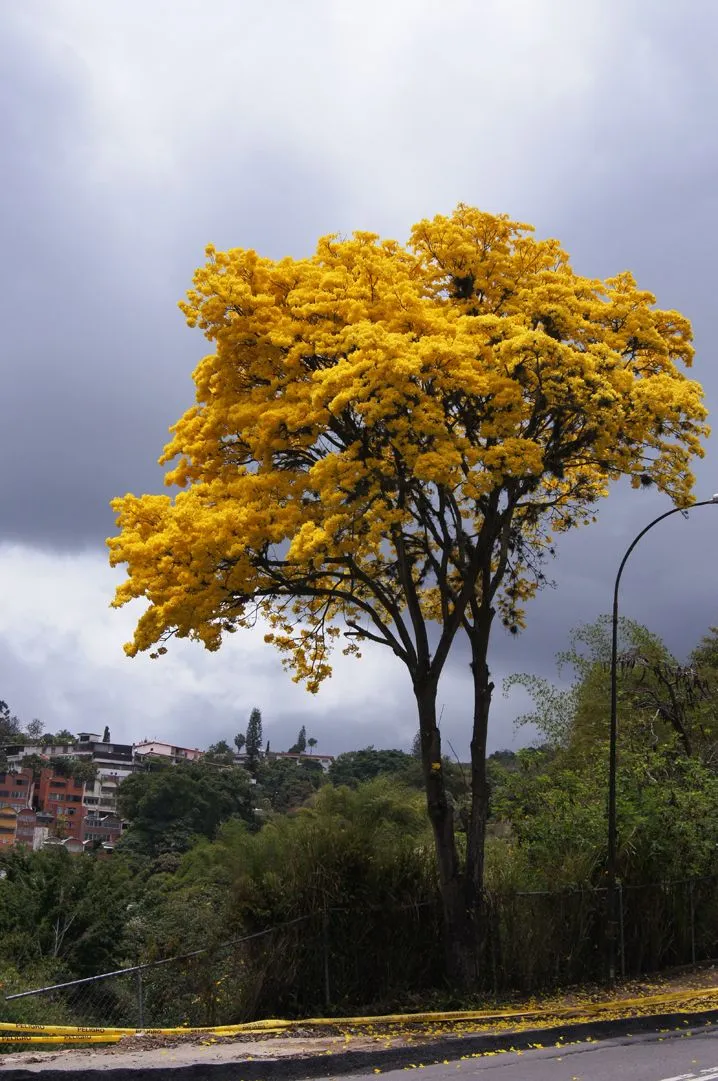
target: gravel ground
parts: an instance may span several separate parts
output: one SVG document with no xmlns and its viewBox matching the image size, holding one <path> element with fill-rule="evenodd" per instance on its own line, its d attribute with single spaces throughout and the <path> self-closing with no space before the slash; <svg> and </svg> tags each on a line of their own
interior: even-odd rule
<svg viewBox="0 0 718 1081">
<path fill-rule="evenodd" d="M 208 1033 L 171 1036 L 136 1035 L 124 1037 L 119 1043 L 105 1047 L 99 1045 L 86 1049 L 74 1048 L 48 1052 L 25 1052 L 6 1055 L 0 1059 L 0 1078 L 7 1069 L 22 1067 L 37 1073 L 48 1067 L 80 1075 L 87 1070 L 103 1070 L 111 1073 L 115 1068 L 161 1067 L 233 1062 L 304 1058 L 336 1054 L 346 1050 L 379 1052 L 388 1047 L 406 1046 L 407 1041 L 399 1036 L 390 1038 L 329 1036 L 256 1038 L 252 1037 L 218 1037 Z"/>
</svg>

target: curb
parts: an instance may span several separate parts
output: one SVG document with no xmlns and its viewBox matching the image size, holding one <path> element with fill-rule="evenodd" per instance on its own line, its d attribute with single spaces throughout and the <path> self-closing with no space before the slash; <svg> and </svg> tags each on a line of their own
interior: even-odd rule
<svg viewBox="0 0 718 1081">
<path fill-rule="evenodd" d="M 29 1081 L 40 1076 L 47 1081 L 69 1081 L 69 1077 L 80 1077 L 85 1081 L 153 1081 L 300 1081 L 379 1070 L 383 1072 L 419 1065 L 426 1066 L 484 1053 L 527 1049 L 545 1040 L 550 1044 L 600 1040 L 652 1033 L 666 1032 L 666 1037 L 718 1023 L 718 1008 L 694 1013 L 669 1013 L 601 1021 L 578 1022 L 554 1027 L 492 1034 L 449 1036 L 406 1047 L 372 1051 L 348 1051 L 297 1058 L 240 1059 L 220 1063 L 202 1062 L 171 1066 L 123 1065 L 118 1055 L 116 1067 L 109 1056 L 100 1068 L 88 1063 L 86 1070 L 76 1064 L 72 1073 L 69 1069 L 12 1067 L 4 1069 L 0 1057 L 0 1075 L 4 1081 Z"/>
</svg>

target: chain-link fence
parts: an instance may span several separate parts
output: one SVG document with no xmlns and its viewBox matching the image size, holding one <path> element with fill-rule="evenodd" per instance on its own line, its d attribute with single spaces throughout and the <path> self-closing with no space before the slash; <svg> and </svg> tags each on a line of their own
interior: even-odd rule
<svg viewBox="0 0 718 1081">
<path fill-rule="evenodd" d="M 437 906 L 431 902 L 388 910 L 379 908 L 356 910 L 334 908 L 212 947 L 142 965 L 7 996 L 6 1002 L 15 1006 L 15 1020 L 22 1020 L 17 1008 L 32 1001 L 34 1009 L 27 1019 L 36 1022 L 41 997 L 43 1023 L 133 1027 L 215 1026 L 269 1015 L 294 1017 L 314 1013 L 345 1013 L 358 1003 L 400 1001 L 407 988 L 425 989 L 439 985 L 441 978 L 441 931 Z"/>
<path fill-rule="evenodd" d="M 487 954 L 485 967 L 487 984 L 495 993 L 527 992 L 591 981 L 602 982 L 606 972 L 607 891 L 603 889 L 571 889 L 562 891 L 489 895 L 487 910 Z M 620 976 L 630 978 L 676 966 L 695 964 L 718 957 L 718 875 L 700 878 L 618 887 L 618 962 Z"/>
<path fill-rule="evenodd" d="M 438 990 L 445 991 L 440 904 L 429 902 L 412 906 L 353 909 L 333 908 L 212 947 L 90 978 L 27 991 L 5 998 L 12 1019 L 64 1024 L 136 1027 L 215 1026 L 270 1016 L 346 1015 L 353 1012 L 404 1008 Z M 576 889 L 551 892 L 488 894 L 484 911 L 485 953 L 480 991 L 502 996 L 603 979 L 605 969 L 606 890 Z M 718 957 L 718 878 L 718 876 L 619 888 L 619 971 L 625 978 Z"/>
</svg>

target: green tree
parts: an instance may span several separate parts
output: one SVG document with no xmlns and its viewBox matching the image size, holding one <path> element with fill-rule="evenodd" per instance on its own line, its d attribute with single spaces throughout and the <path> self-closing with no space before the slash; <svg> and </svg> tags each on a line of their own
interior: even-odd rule
<svg viewBox="0 0 718 1081">
<path fill-rule="evenodd" d="M 293 746 L 289 748 L 289 753 L 300 754 L 305 754 L 307 743 L 306 732 L 306 728 L 303 724 L 298 734 L 296 742 Z"/>
<path fill-rule="evenodd" d="M 35 718 L 28 723 L 26 727 L 26 731 L 28 738 L 31 742 L 37 742 L 41 736 L 44 728 L 44 724 L 40 719 Z"/>
<path fill-rule="evenodd" d="M 246 737 L 246 744 L 247 766 L 252 771 L 256 770 L 261 755 L 263 738 L 262 729 L 262 718 L 261 711 L 255 707 L 251 712 L 247 728 Z"/>
<path fill-rule="evenodd" d="M 121 783 L 118 792 L 118 804 L 121 815 L 131 823 L 121 842 L 123 848 L 154 858 L 163 853 L 186 851 L 198 837 L 212 838 L 222 822 L 235 816 L 253 826 L 255 822 L 250 779 L 246 771 L 238 766 L 219 769 L 206 762 L 180 763 L 175 767 L 155 772 L 132 774 Z"/>
<path fill-rule="evenodd" d="M 317 746 L 318 741 L 315 737 L 310 737 L 307 741 L 307 745 L 309 748 L 309 752 L 311 756 L 315 747 Z"/>
<path fill-rule="evenodd" d="M 32 769 L 35 775 L 39 775 L 40 771 L 48 765 L 48 760 L 38 754 L 34 753 L 33 754 L 23 756 L 21 764 L 25 768 Z"/>
<path fill-rule="evenodd" d="M 329 780 L 335 785 L 346 785 L 353 787 L 384 774 L 397 775 L 404 778 L 408 769 L 415 765 L 412 756 L 401 750 L 377 750 L 372 745 L 361 750 L 342 753 L 335 758 L 328 771 Z"/>
<path fill-rule="evenodd" d="M 242 733 L 238 733 L 234 738 L 234 743 L 236 747 L 238 754 L 241 754 L 245 746 L 246 742 L 246 736 Z"/>
<path fill-rule="evenodd" d="M 619 626 L 619 761 L 618 824 L 620 873 L 624 882 L 640 883 L 692 874 L 713 874 L 718 833 L 711 818 L 718 791 L 715 758 L 718 683 L 715 679 L 716 637 L 712 631 L 692 653 L 687 663 L 679 663 L 660 639 L 638 623 L 623 618 Z M 601 885 L 605 862 L 611 622 L 605 617 L 572 631 L 569 648 L 558 655 L 559 673 L 571 680 L 560 687 L 532 676 L 510 677 L 506 686 L 521 685 L 534 699 L 534 709 L 519 718 L 519 723 L 531 723 L 538 729 L 544 748 L 519 752 L 511 769 L 493 770 L 492 815 L 509 823 L 525 873 L 524 888 L 549 888 L 553 883 Z"/>
<path fill-rule="evenodd" d="M 711 653 L 710 637 L 704 655 L 699 646 L 686 663 L 679 663 L 660 639 L 645 627 L 628 619 L 621 619 L 619 626 L 618 690 L 621 737 L 623 744 L 637 746 L 664 743 L 672 733 L 678 737 L 678 747 L 685 753 L 712 759 L 718 737 L 718 726 L 713 719 L 718 701 L 718 673 L 705 663 Z M 518 684 L 528 691 L 534 702 L 534 708 L 517 719 L 517 724 L 533 724 L 545 741 L 555 747 L 563 746 L 578 754 L 588 752 L 608 736 L 610 680 L 611 630 L 609 618 L 604 616 L 593 623 L 572 630 L 569 648 L 557 655 L 559 674 L 570 673 L 572 678 L 568 686 L 557 687 L 548 680 L 530 675 L 511 676 L 505 683 L 505 691 Z"/>
<path fill-rule="evenodd" d="M 324 771 L 319 763 L 299 762 L 278 759 L 272 762 L 263 762 L 257 770 L 258 796 L 267 800 L 273 812 L 283 814 L 293 811 L 304 804 L 325 781 Z"/>
<path fill-rule="evenodd" d="M 70 756 L 50 757 L 48 764 L 52 767 L 56 774 L 67 777 L 71 777 L 79 784 L 91 784 L 95 781 L 98 772 L 97 767 L 92 761 Z"/>
<path fill-rule="evenodd" d="M 6 876 L 0 885 L 0 959 L 21 969 L 42 962 L 51 965 L 54 978 L 79 978 L 116 967 L 123 962 L 122 945 L 127 905 L 135 891 L 129 867 L 121 860 L 97 860 L 89 856 L 73 857 L 63 849 L 42 850 L 36 853 L 22 847 L 3 849 L 0 853 L 0 865 Z"/>
<path fill-rule="evenodd" d="M 192 867 L 205 882 L 217 876 L 230 886 L 230 909 L 226 914 L 232 930 L 252 926 L 266 927 L 292 917 L 320 911 L 330 905 L 397 906 L 435 897 L 436 877 L 431 854 L 431 840 L 420 791 L 408 789 L 386 776 L 354 789 L 324 785 L 295 816 L 277 815 L 254 835 L 234 824 L 221 828 L 214 845 L 199 845 L 184 857 L 180 880 Z"/>
<path fill-rule="evenodd" d="M 6 702 L 0 700 L 0 745 L 17 743 L 22 737 L 22 730 L 20 722 L 16 716 L 10 712 L 10 709 Z"/>
<path fill-rule="evenodd" d="M 76 736 L 67 729 L 62 729 L 53 736 L 50 736 L 51 741 L 56 745 L 67 745 L 76 744 L 78 741 Z M 44 740 L 47 737 L 43 737 Z"/>
<path fill-rule="evenodd" d="M 111 741 L 110 730 L 108 726 L 105 726 L 102 738 L 102 743 L 110 743 Z"/>
<path fill-rule="evenodd" d="M 404 977 L 405 967 L 426 969 L 428 957 L 440 962 L 441 946 L 431 914 L 436 895 L 436 878 L 430 835 L 421 791 L 408 791 L 388 778 L 381 778 L 354 791 L 326 785 L 293 815 L 273 815 L 259 833 L 251 833 L 237 820 L 222 825 L 214 842 L 198 841 L 167 874 L 153 874 L 138 910 L 141 920 L 141 948 L 161 957 L 273 927 L 278 929 L 263 942 L 260 952 L 243 951 L 240 968 L 230 965 L 217 992 L 217 1021 L 265 1015 L 270 1011 L 311 1011 L 317 1008 L 317 954 L 324 926 L 336 992 L 346 1004 L 376 1000 L 377 992 L 395 1000 L 413 981 Z M 427 916 L 420 925 L 429 933 L 416 951 L 418 916 Z M 296 777 L 304 768 L 287 762 Z"/>
<path fill-rule="evenodd" d="M 228 743 L 224 740 L 221 740 L 209 747 L 205 755 L 205 760 L 216 764 L 229 765 L 234 765 L 234 753 Z"/>
<path fill-rule="evenodd" d="M 526 750 L 518 753 L 519 768 L 506 773 L 492 796 L 492 814 L 510 826 L 510 840 L 504 845 L 503 860 L 514 858 L 521 868 L 521 889 L 553 889 L 571 886 L 603 886 L 605 865 L 607 776 L 605 744 L 584 753 L 580 760 L 565 751 Z M 718 775 L 698 760 L 676 752 L 679 740 L 672 732 L 661 746 L 621 746 L 618 811 L 619 873 L 622 883 L 630 886 L 715 873 L 715 855 L 718 837 Z"/>
</svg>

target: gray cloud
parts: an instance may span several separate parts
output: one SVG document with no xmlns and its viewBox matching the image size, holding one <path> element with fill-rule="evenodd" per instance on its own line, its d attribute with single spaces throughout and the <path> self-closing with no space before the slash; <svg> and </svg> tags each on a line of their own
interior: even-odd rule
<svg viewBox="0 0 718 1081">
<path fill-rule="evenodd" d="M 359 678 L 344 669 L 316 700 L 297 693 L 267 647 L 214 657 L 188 649 L 165 675 L 148 675 L 144 667 L 112 660 L 128 630 L 102 630 L 103 654 L 94 650 L 81 628 L 106 624 L 96 611 L 111 591 L 111 581 L 70 601 L 48 576 L 45 608 L 19 602 L 16 575 L 30 593 L 40 548 L 63 575 L 69 558 L 89 560 L 73 582 L 100 573 L 103 539 L 113 529 L 108 499 L 128 491 L 160 491 L 162 474 L 155 464 L 170 425 L 192 401 L 191 372 L 206 343 L 184 327 L 176 306 L 206 245 L 254 247 L 271 256 L 307 253 L 321 233 L 369 228 L 402 238 L 412 221 L 465 201 L 534 222 L 542 235 L 558 235 L 583 273 L 604 276 L 629 266 L 663 304 L 680 308 L 694 320 L 698 350 L 695 372 L 714 406 L 718 385 L 712 354 L 718 150 L 711 136 L 718 94 L 713 50 L 718 14 L 710 0 L 692 3 L 689 17 L 665 4 L 560 0 L 482 6 L 463 0 L 436 5 L 369 0 L 359 7 L 278 0 L 261 6 L 214 0 L 211 12 L 194 0 L 86 4 L 84 0 L 29 0 L 0 14 L 0 129 L 3 181 L 0 352 L 3 373 L 0 504 L 0 552 L 0 607 L 13 598 L 14 626 L 0 624 L 0 693 L 25 715 L 42 714 L 55 726 L 82 727 L 101 715 L 121 735 L 140 737 L 150 724 L 191 742 L 200 715 L 204 742 L 226 734 L 228 719 L 268 697 L 279 739 L 294 737 L 297 718 L 309 716 L 325 750 L 365 743 L 409 743 L 415 725 L 405 677 L 372 656 Z M 571 626 L 608 610 L 614 570 L 629 539 L 665 505 L 658 496 L 618 489 L 601 509 L 599 525 L 562 539 L 552 573 L 558 584 L 529 605 L 529 629 L 516 640 L 498 630 L 492 652 L 496 678 L 517 670 L 549 672 Z M 662 633 L 682 655 L 717 617 L 712 510 L 664 524 L 637 550 L 626 576 L 622 609 Z M 446 732 L 463 746 L 470 708 L 466 656 L 459 646 L 442 684 Z M 521 705 L 496 695 L 493 746 L 512 742 L 511 720 Z M 700 493 L 718 491 L 715 442 L 697 469 Z M 76 622 L 66 630 L 59 603 L 76 605 Z"/>
</svg>

